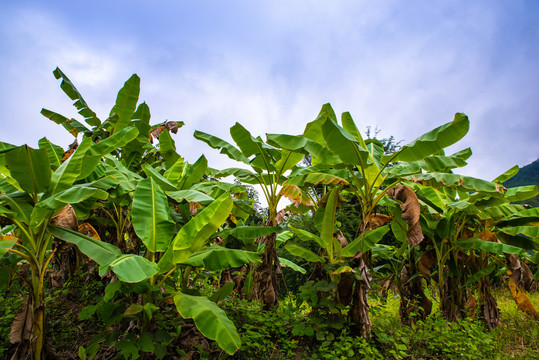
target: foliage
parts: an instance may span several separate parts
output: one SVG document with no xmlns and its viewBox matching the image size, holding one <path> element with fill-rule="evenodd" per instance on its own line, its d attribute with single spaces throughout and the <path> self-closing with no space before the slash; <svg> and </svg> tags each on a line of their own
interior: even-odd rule
<svg viewBox="0 0 539 360">
<path fill-rule="evenodd" d="M 518 173 L 513 177 L 504 182 L 504 186 L 508 187 L 514 187 L 530 185 L 534 185 L 539 186 L 539 158 L 533 162 L 519 169 Z M 539 207 L 539 196 L 523 201 L 516 202 L 521 204 L 526 203 L 534 207 Z"/>
<path fill-rule="evenodd" d="M 168 122 L 151 125 L 148 105 L 138 103 L 140 80 L 135 74 L 125 82 L 107 119 L 102 122 L 60 68 L 52 72 L 84 120 L 80 122 L 43 108 L 42 115 L 62 126 L 78 139 L 65 150 L 43 138 L 37 148 L 0 143 L 0 289 L 5 290 L 0 315 L 4 338 L 15 344 L 0 355 L 21 357 L 28 348 L 34 359 L 55 356 L 50 344 L 72 349 L 58 354 L 84 359 L 192 357 L 213 358 L 345 359 L 350 358 L 476 358 L 512 354 L 532 357 L 536 351 L 537 325 L 506 303 L 499 309 L 495 296 L 504 299 L 509 295 L 492 291 L 492 284 L 508 284 L 519 308 L 537 317 L 537 298 L 525 292 L 536 290 L 539 277 L 539 211 L 516 204 L 539 194 L 536 186 L 503 187 L 518 169 L 513 167 L 490 182 L 453 173 L 472 155 L 469 148 L 447 156 L 443 149 L 459 141 L 468 131 L 469 119 L 463 114 L 404 145 L 391 138 L 378 140 L 376 129 L 362 136 L 349 112 L 338 119 L 328 103 L 300 135 L 268 134 L 266 140 L 253 136 L 238 122 L 230 129 L 235 146 L 217 137 L 197 131 L 195 137 L 240 163 L 241 167 L 222 170 L 211 169 L 203 155 L 191 165 L 177 153 L 173 136 L 184 123 Z M 263 214 L 251 183 L 260 185 L 268 203 L 267 214 Z M 277 207 L 283 196 L 291 199 L 292 205 L 278 212 Z M 233 185 L 218 180 L 231 174 L 237 179 Z M 279 296 L 280 280 L 291 293 Z M 526 322 L 527 328 L 520 328 L 515 319 Z M 517 347 L 516 337 L 526 348 Z"/>
</svg>

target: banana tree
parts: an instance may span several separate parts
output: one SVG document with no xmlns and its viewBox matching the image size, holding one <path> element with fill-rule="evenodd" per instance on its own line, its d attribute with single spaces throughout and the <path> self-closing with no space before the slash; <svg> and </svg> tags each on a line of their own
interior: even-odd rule
<svg viewBox="0 0 539 360">
<path fill-rule="evenodd" d="M 333 182 L 339 177 L 350 185 L 345 191 L 357 198 L 361 211 L 361 217 L 358 221 L 358 229 L 356 235 L 361 240 L 366 232 L 376 227 L 384 217 L 375 213 L 376 208 L 382 200 L 391 197 L 397 197 L 402 190 L 396 190 L 405 175 L 417 174 L 437 163 L 437 156 L 444 158 L 443 149 L 457 142 L 467 133 L 469 126 L 468 118 L 462 114 L 456 114 L 454 120 L 425 134 L 393 153 L 385 154 L 382 143 L 373 139 L 364 140 L 352 118 L 349 113 L 343 113 L 340 125 L 331 106 L 326 103 L 316 119 L 307 125 L 302 136 L 280 135 L 268 135 L 269 143 L 284 149 L 305 154 L 311 154 L 313 167 L 308 175 L 297 173 L 300 178 L 292 176 L 283 184 L 300 186 L 307 177 L 313 177 L 313 171 L 330 175 Z M 407 241 L 413 246 L 419 245 L 423 238 L 419 222 L 419 212 L 417 204 L 413 204 L 414 209 L 408 213 L 406 229 Z M 357 303 L 363 306 L 353 307 L 354 317 L 361 333 L 370 333 L 370 321 L 368 317 L 368 303 L 365 295 Z M 356 295 L 365 294 L 369 286 L 368 281 L 357 285 L 366 287 L 358 290 Z M 397 224 L 391 228 L 396 230 L 403 224 Z M 386 223 L 393 219 L 385 218 Z M 398 161 L 401 165 L 393 166 Z M 337 175 L 336 170 L 342 172 Z M 303 194 L 309 193 L 303 190 Z M 408 206 L 403 203 L 402 207 Z"/>
<path fill-rule="evenodd" d="M 215 177 L 223 177 L 232 175 L 244 183 L 260 185 L 268 206 L 268 217 L 266 225 L 275 227 L 279 221 L 278 204 L 285 194 L 281 185 L 287 178 L 286 173 L 297 165 L 303 158 L 303 154 L 296 152 L 277 148 L 267 144 L 259 137 L 254 137 L 241 124 L 237 123 L 229 130 L 237 147 L 217 137 L 195 130 L 194 137 L 205 142 L 211 147 L 218 150 L 232 159 L 250 167 L 253 171 L 241 168 L 231 168 L 211 173 Z M 276 233 L 272 233 L 261 239 L 265 246 L 261 264 L 257 268 L 254 279 L 255 298 L 263 301 L 266 309 L 278 304 L 279 285 L 276 275 L 282 272 L 276 249 Z"/>
<path fill-rule="evenodd" d="M 47 268 L 54 255 L 56 250 L 51 247 L 58 228 L 51 225 L 54 216 L 67 205 L 80 203 L 89 199 L 107 200 L 108 193 L 100 188 L 100 184 L 77 181 L 88 168 L 83 169 L 83 165 L 93 156 L 103 156 L 112 142 L 116 144 L 130 140 L 127 132 L 121 132 L 103 142 L 95 145 L 89 138 L 84 139 L 80 145 L 69 158 L 60 164 L 57 157 L 45 149 L 34 149 L 26 145 L 4 148 L 0 157 L 0 170 L 3 177 L 0 198 L 0 216 L 8 218 L 15 227 L 12 233 L 16 240 L 2 240 L 2 249 L 18 255 L 29 264 L 31 271 L 31 284 L 29 301 L 32 323 L 32 352 L 35 358 L 42 358 L 44 354 L 45 328 L 44 283 L 46 278 Z M 122 278 L 125 268 L 135 263 L 140 263 L 141 272 L 133 272 L 128 280 L 137 280 L 157 272 L 157 268 L 137 256 L 129 259 L 122 257 L 121 252 L 111 245 L 101 243 L 89 237 L 86 242 L 74 242 L 82 252 L 94 258 L 100 265 L 110 267 Z M 56 161 L 54 171 L 50 161 Z"/>
<path fill-rule="evenodd" d="M 520 213 L 525 210 L 523 206 L 509 204 L 535 196 L 537 189 L 532 187 L 505 189 L 501 184 L 515 169 L 511 169 L 491 182 L 450 173 L 431 173 L 409 177 L 410 184 L 417 192 L 423 209 L 422 218 L 423 229 L 428 238 L 436 258 L 439 295 L 442 313 L 447 319 L 454 320 L 464 317 L 466 303 L 475 303 L 473 296 L 466 291 L 466 287 L 475 285 L 480 293 L 481 315 L 488 327 L 495 327 L 498 322 L 498 312 L 495 299 L 491 296 L 488 275 L 505 262 L 501 254 L 511 257 L 533 247 L 533 238 L 522 243 L 517 235 L 523 232 L 527 235 L 536 231 L 528 224 L 533 223 L 533 216 L 528 218 Z M 526 224 L 522 229 L 508 224 Z M 514 217 L 513 223 L 507 221 L 510 214 Z"/>
</svg>

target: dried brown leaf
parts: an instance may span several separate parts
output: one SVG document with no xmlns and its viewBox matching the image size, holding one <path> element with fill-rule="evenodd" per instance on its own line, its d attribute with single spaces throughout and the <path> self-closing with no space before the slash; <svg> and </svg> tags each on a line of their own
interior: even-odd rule
<svg viewBox="0 0 539 360">
<path fill-rule="evenodd" d="M 409 244 L 416 247 L 424 238 L 419 222 L 420 216 L 420 205 L 417 196 L 413 190 L 406 185 L 401 185 L 396 187 L 392 188 L 387 191 L 388 196 L 401 202 L 402 217 L 409 226 L 409 229 L 407 235 Z"/>
<path fill-rule="evenodd" d="M 74 210 L 72 206 L 68 204 L 63 208 L 54 216 L 52 217 L 50 222 L 52 225 L 56 225 L 62 227 L 76 231 L 78 231 L 78 220 Z"/>
<path fill-rule="evenodd" d="M 78 232 L 87 236 L 95 239 L 101 241 L 101 239 L 99 235 L 95 229 L 91 224 L 87 223 L 82 223 L 78 228 Z"/>
</svg>

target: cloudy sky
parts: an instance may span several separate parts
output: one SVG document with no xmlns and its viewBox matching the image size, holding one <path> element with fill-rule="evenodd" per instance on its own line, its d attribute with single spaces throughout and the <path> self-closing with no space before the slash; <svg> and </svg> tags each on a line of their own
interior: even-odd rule
<svg viewBox="0 0 539 360">
<path fill-rule="evenodd" d="M 40 115 L 42 106 L 73 118 L 78 116 L 68 97 L 61 90 L 51 71 L 58 65 L 75 84 L 87 102 L 102 120 L 106 118 L 123 83 L 135 72 L 141 77 L 141 101 L 147 101 L 152 113 L 152 123 L 179 119 L 186 123 L 175 138 L 179 153 L 192 162 L 204 153 L 214 168 L 229 166 L 224 157 L 192 137 L 195 128 L 230 140 L 229 129 L 237 120 L 257 136 L 267 133 L 301 133 L 306 123 L 314 119 L 323 103 L 330 102 L 337 113 L 350 111 L 360 129 L 378 126 L 381 137 L 393 136 L 408 142 L 427 131 L 453 119 L 454 113 L 463 111 L 471 120 L 470 133 L 449 152 L 471 147 L 474 154 L 461 173 L 490 180 L 514 165 L 526 165 L 539 157 L 539 1 L 433 1 L 330 1 L 145 1 L 139 0 L 49 1 L 1 0 L 0 5 L 0 141 L 37 146 L 38 139 L 44 136 L 66 148 L 73 138 L 62 128 Z"/>
</svg>

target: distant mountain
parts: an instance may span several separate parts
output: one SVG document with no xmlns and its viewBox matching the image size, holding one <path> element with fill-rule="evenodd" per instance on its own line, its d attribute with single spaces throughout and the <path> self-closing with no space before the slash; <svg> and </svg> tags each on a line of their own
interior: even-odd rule
<svg viewBox="0 0 539 360">
<path fill-rule="evenodd" d="M 539 188 L 539 158 L 532 163 L 521 168 L 517 174 L 512 178 L 508 180 L 503 185 L 508 188 L 511 187 L 530 185 L 537 185 Z M 539 196 L 536 197 L 523 202 L 535 207 L 539 207 Z"/>
</svg>

